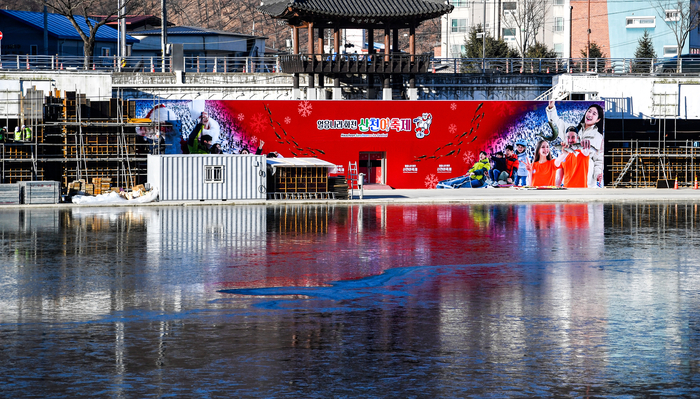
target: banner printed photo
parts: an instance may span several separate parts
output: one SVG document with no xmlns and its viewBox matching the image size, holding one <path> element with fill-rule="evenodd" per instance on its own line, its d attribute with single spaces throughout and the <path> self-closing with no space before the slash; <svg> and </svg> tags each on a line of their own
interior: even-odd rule
<svg viewBox="0 0 700 399">
<path fill-rule="evenodd" d="M 554 159 L 566 152 L 587 153 L 592 162 L 587 169 L 589 176 L 603 170 L 603 101 L 560 101 L 551 105 L 546 101 L 377 101 L 236 100 L 185 100 L 165 101 L 137 100 L 137 118 L 149 118 L 160 124 L 160 129 L 138 128 L 137 133 L 151 140 L 163 140 L 166 154 L 182 154 L 182 142 L 187 140 L 202 112 L 207 111 L 211 127 L 204 133 L 212 137 L 211 145 L 219 144 L 225 154 L 254 153 L 258 150 L 264 154 L 274 152 L 285 157 L 308 157 L 317 158 L 336 164 L 335 175 L 346 175 L 349 163 L 357 163 L 369 184 L 385 184 L 394 188 L 435 188 L 440 181 L 467 176 L 484 151 L 489 159 L 508 145 L 524 144 L 524 155 L 531 164 L 540 141 L 546 142 Z M 592 126 L 585 116 L 591 108 L 596 108 L 600 120 Z M 575 143 L 566 144 L 566 130 L 572 127 L 577 130 Z M 588 176 L 586 180 L 594 179 L 594 186 L 603 186 L 602 173 L 600 178 Z"/>
</svg>

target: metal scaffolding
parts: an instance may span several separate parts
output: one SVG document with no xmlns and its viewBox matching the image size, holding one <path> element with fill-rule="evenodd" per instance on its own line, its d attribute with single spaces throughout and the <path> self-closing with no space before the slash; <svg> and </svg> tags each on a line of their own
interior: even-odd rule
<svg viewBox="0 0 700 399">
<path fill-rule="evenodd" d="M 128 189 L 145 181 L 147 175 L 146 164 L 146 155 L 154 150 L 159 152 L 159 145 L 154 145 L 136 134 L 136 128 L 142 126 L 160 127 L 154 122 L 134 119 L 134 103 L 119 98 L 89 99 L 83 94 L 76 92 L 54 92 L 45 97 L 43 91 L 28 89 L 24 95 L 20 94 L 16 100 L 20 111 L 18 120 L 6 119 L 11 136 L 0 143 L 0 183 L 14 183 L 22 181 L 43 180 L 60 181 L 65 194 L 71 182 L 82 181 L 89 189 L 92 180 L 109 181 L 112 189 Z M 33 133 L 30 140 L 14 140 L 13 128 L 24 124 L 29 126 Z M 90 193 L 97 193 L 102 190 L 94 189 Z"/>
</svg>

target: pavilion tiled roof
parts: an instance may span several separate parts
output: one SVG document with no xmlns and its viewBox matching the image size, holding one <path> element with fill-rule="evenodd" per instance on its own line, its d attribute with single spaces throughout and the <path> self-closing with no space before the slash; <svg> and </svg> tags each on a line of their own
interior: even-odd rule
<svg viewBox="0 0 700 399">
<path fill-rule="evenodd" d="M 258 10 L 275 18 L 291 20 L 339 20 L 346 19 L 363 20 L 367 19 L 384 20 L 423 20 L 435 18 L 452 11 L 453 7 L 447 0 L 262 0 Z"/>
</svg>

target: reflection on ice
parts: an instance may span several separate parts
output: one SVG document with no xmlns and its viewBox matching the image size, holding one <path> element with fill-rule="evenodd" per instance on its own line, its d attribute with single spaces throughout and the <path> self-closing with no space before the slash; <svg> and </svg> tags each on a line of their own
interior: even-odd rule
<svg viewBox="0 0 700 399">
<path fill-rule="evenodd" d="M 700 214 L 695 204 L 640 203 L 636 204 L 398 205 L 329 205 L 149 207 L 145 208 L 0 209 L 0 370 L 7 379 L 2 391 L 9 396 L 75 396 L 75 392 L 158 397 L 175 392 L 184 396 L 315 396 L 347 396 L 391 392 L 440 397 L 488 396 L 497 391 L 505 396 L 692 396 L 700 384 L 697 361 L 700 357 L 700 312 L 697 227 Z M 63 384 L 44 377 L 61 374 Z"/>
</svg>

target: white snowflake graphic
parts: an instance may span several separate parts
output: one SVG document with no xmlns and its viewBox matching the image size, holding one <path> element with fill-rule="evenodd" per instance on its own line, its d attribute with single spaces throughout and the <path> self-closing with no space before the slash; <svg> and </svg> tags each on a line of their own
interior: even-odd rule
<svg viewBox="0 0 700 399">
<path fill-rule="evenodd" d="M 291 122 L 291 117 L 288 116 L 284 118 L 284 123 L 286 124 L 290 124 Z"/>
<path fill-rule="evenodd" d="M 457 108 L 457 104 L 453 102 L 454 103 L 451 103 L 450 107 L 452 111 L 455 111 Z"/>
<path fill-rule="evenodd" d="M 252 119 L 251 126 L 252 130 L 257 134 L 258 134 L 264 130 L 266 122 L 265 116 L 261 113 L 257 113 L 259 114 L 254 115 Z"/>
<path fill-rule="evenodd" d="M 251 136 L 250 143 L 253 147 L 254 146 L 258 143 L 258 138 L 257 136 L 253 136 L 252 138 Z"/>
<path fill-rule="evenodd" d="M 449 133 L 451 134 L 455 134 L 457 132 L 457 128 L 456 124 L 450 124 L 448 128 Z"/>
<path fill-rule="evenodd" d="M 472 165 L 475 161 L 475 157 L 473 152 L 468 151 L 463 154 L 463 159 L 464 163 L 468 165 Z"/>
<path fill-rule="evenodd" d="M 301 101 L 298 106 L 298 110 L 299 114 L 303 117 L 306 117 L 310 115 L 312 111 L 312 104 L 308 101 Z"/>
<path fill-rule="evenodd" d="M 434 174 L 428 174 L 425 178 L 425 187 L 428 188 L 432 189 L 436 188 L 437 185 L 439 181 L 438 180 L 437 176 Z"/>
<path fill-rule="evenodd" d="M 237 116 L 238 121 L 243 121 L 245 119 L 245 115 L 243 113 L 239 113 Z"/>
</svg>

